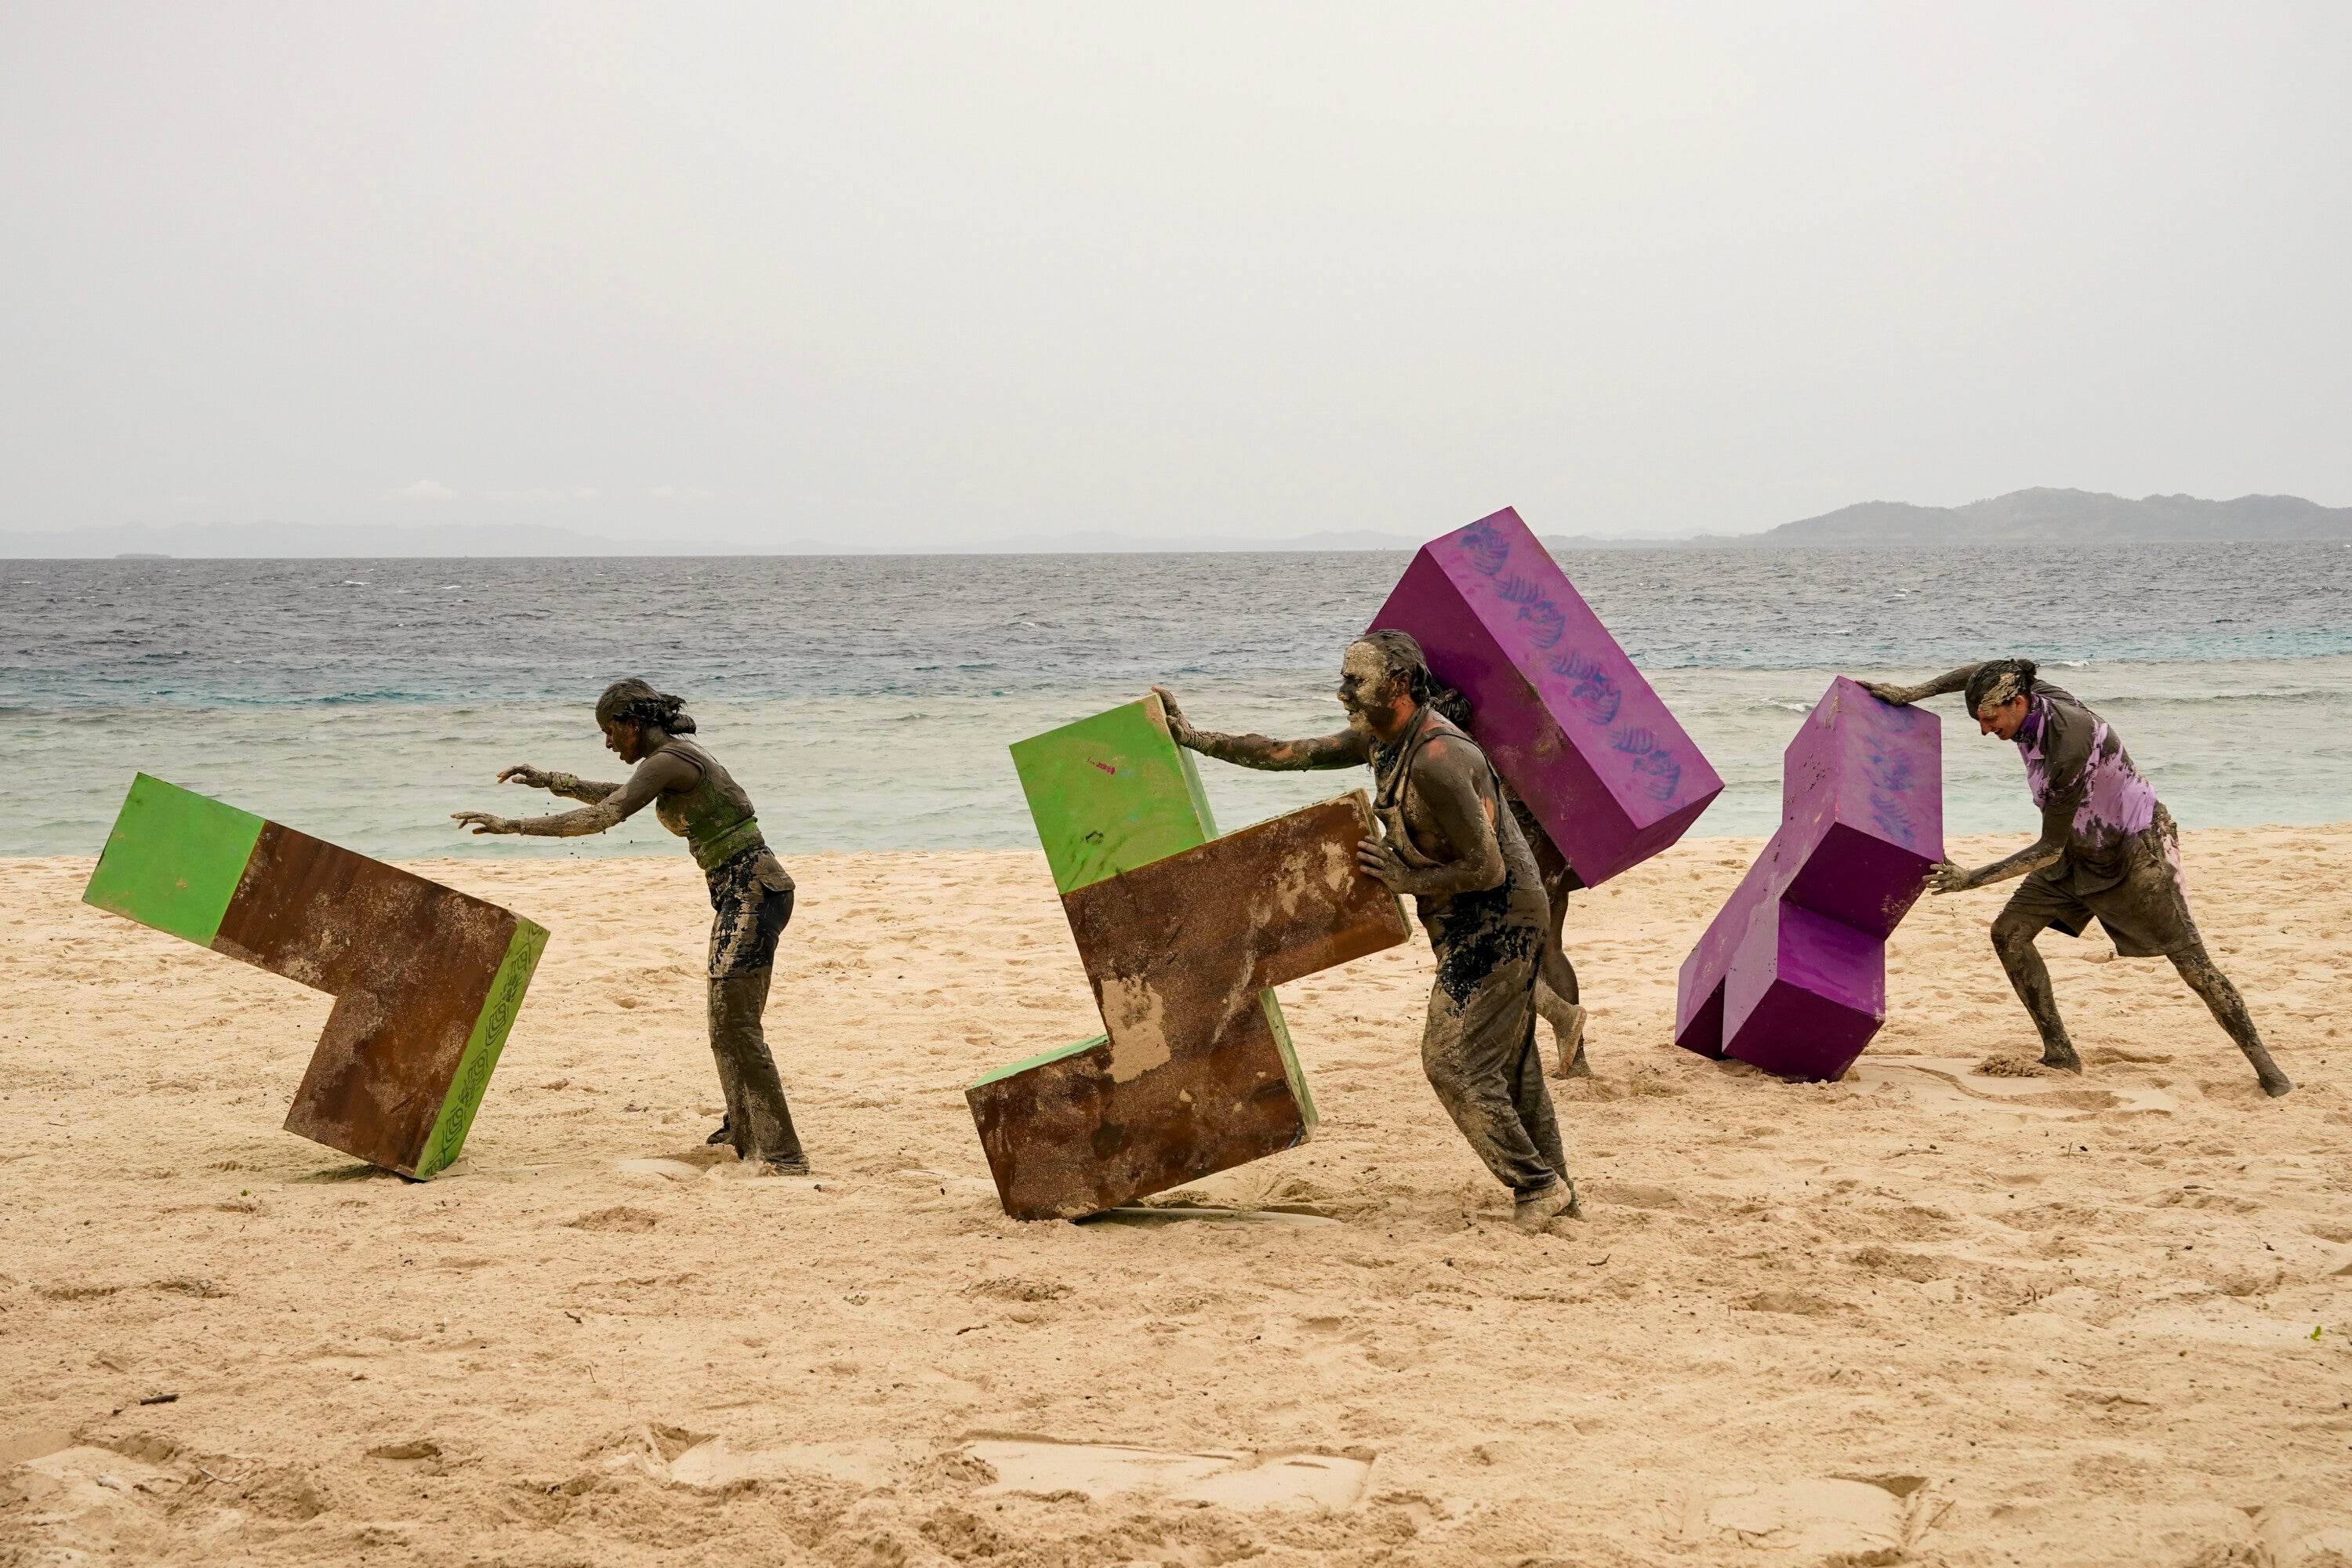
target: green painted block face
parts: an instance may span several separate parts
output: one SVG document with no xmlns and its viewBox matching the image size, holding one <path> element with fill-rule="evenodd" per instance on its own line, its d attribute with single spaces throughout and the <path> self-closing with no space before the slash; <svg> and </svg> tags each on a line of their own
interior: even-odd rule
<svg viewBox="0 0 2352 1568">
<path fill-rule="evenodd" d="M 1303 1124 L 1310 1134 L 1318 1124 L 1319 1118 L 1306 1080 L 1275 991 L 1269 988 L 1259 993 L 1261 1006 L 1277 1047 L 1290 1089 L 1297 1102 Z"/>
<path fill-rule="evenodd" d="M 428 1177 L 457 1160 L 549 935 L 545 929 L 518 916 L 515 931 L 478 1018 L 415 1173 L 419 1179 Z"/>
<path fill-rule="evenodd" d="M 1014 1076 L 1050 1062 L 1082 1054 L 1108 1043 L 1108 1036 L 1099 1034 L 1046 1051 L 1028 1058 L 992 1069 L 974 1080 L 968 1088 L 975 1088 Z"/>
<path fill-rule="evenodd" d="M 137 774 L 83 898 L 87 903 L 205 946 L 212 943 L 263 828 L 264 819 L 142 773 Z"/>
<path fill-rule="evenodd" d="M 1068 892 L 1205 843 L 1218 834 L 1191 753 L 1171 740 L 1161 703 L 1156 695 L 1013 744 L 1010 749 L 1059 891 Z"/>
</svg>

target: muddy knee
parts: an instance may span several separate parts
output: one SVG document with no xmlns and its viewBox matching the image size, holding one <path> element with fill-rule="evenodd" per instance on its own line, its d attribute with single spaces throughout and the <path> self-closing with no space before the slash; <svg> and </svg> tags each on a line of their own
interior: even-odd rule
<svg viewBox="0 0 2352 1568">
<path fill-rule="evenodd" d="M 1995 920 L 1990 930 L 1990 940 L 1997 955 L 2006 968 L 2012 969 L 2033 954 L 2035 939 L 2042 928 L 2030 921 L 2004 915 Z"/>
</svg>

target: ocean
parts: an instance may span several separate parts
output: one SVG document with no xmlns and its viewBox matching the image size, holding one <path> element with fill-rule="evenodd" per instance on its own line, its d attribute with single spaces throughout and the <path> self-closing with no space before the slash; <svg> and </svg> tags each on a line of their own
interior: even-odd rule
<svg viewBox="0 0 2352 1568">
<path fill-rule="evenodd" d="M 1232 554 L 464 560 L 0 560 L 0 855 L 95 854 L 135 771 L 145 771 L 370 854 L 395 858 L 682 853 L 647 814 L 599 839 L 476 838 L 457 832 L 448 812 L 550 810 L 550 796 L 492 783 L 513 762 L 617 779 L 593 720 L 593 700 L 609 680 L 634 674 L 688 699 L 705 740 L 751 793 L 781 852 L 1034 847 L 1006 744 L 1167 684 L 1203 727 L 1301 736 L 1337 729 L 1337 662 L 1410 559 L 1402 552 Z M 1834 672 L 1915 679 L 1971 658 L 2022 653 L 2108 718 L 2185 827 L 2352 820 L 2352 547 L 2314 542 L 2081 549 L 1621 550 L 1561 553 L 1560 563 L 1727 782 L 1696 835 L 1763 835 L 1778 821 L 1780 751 Z M 2032 835 L 2036 826 L 2013 747 L 1980 736 L 1945 699 L 1947 830 Z M 1202 762 L 1220 826 L 1237 826 L 1363 783 L 1362 773 L 1262 774 Z"/>
</svg>

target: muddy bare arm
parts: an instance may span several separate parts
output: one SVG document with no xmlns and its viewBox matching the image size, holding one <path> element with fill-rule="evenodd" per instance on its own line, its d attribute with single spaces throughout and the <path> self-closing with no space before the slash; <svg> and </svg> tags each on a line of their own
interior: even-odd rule
<svg viewBox="0 0 2352 1568">
<path fill-rule="evenodd" d="M 1412 758 L 1411 782 L 1414 795 L 1429 811 L 1454 858 L 1427 868 L 1408 867 L 1392 845 L 1372 838 L 1359 842 L 1359 868 L 1396 892 L 1432 897 L 1492 889 L 1506 881 L 1507 867 L 1497 834 L 1496 818 L 1503 806 L 1492 790 L 1484 756 L 1457 739 L 1440 735 L 1424 743 Z"/>
<path fill-rule="evenodd" d="M 1178 744 L 1221 761 L 1264 771 L 1298 771 L 1333 769 L 1366 764 L 1370 757 L 1368 742 L 1351 730 L 1328 736 L 1295 741 L 1277 741 L 1259 734 L 1234 735 L 1200 731 L 1188 723 L 1171 693 L 1155 686 L 1168 718 L 1171 736 Z"/>
<path fill-rule="evenodd" d="M 601 802 L 623 787 L 620 784 L 583 780 L 572 773 L 541 770 L 530 764 L 518 764 L 500 772 L 498 782 L 513 782 L 592 805 Z"/>
<path fill-rule="evenodd" d="M 1949 861 L 1940 863 L 1930 874 L 1928 888 L 1932 893 L 1941 894 L 1969 890 L 2032 873 L 2061 859 L 2065 850 L 2075 804 L 2071 800 L 2054 800 L 2044 811 L 2042 837 L 2028 847 L 1981 868 L 1967 870 Z"/>
<path fill-rule="evenodd" d="M 1864 681 L 1857 682 L 1882 700 L 1896 705 L 1909 705 L 1934 697 L 1965 690 L 1969 680 L 1980 667 L 1979 663 L 1962 666 L 1918 685 L 1907 686 L 1891 682 Z"/>
<path fill-rule="evenodd" d="M 515 819 L 478 812 L 457 812 L 452 817 L 478 834 L 515 834 L 538 837 L 581 837 L 605 831 L 641 809 L 666 790 L 690 787 L 700 779 L 698 769 L 673 752 L 657 752 L 638 765 L 627 782 L 600 800 L 579 810 L 551 816 Z"/>
</svg>

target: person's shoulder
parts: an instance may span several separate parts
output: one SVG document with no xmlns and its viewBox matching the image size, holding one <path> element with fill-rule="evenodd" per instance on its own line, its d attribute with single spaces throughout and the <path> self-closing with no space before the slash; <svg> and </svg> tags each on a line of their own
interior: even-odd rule
<svg viewBox="0 0 2352 1568">
<path fill-rule="evenodd" d="M 2035 695 L 2049 699 L 2053 703 L 2080 709 L 2082 705 L 2079 700 L 2064 689 L 2036 680 L 2034 688 Z"/>
<path fill-rule="evenodd" d="M 698 782 L 708 770 L 706 763 L 710 754 L 698 743 L 681 737 L 673 737 L 646 759 L 647 763 L 656 765 L 663 772 L 686 782 Z"/>
<path fill-rule="evenodd" d="M 1448 722 L 1432 731 L 1415 751 L 1414 763 L 1451 767 L 1479 766 L 1485 763 L 1485 753 L 1475 740 L 1464 731 Z"/>
</svg>

